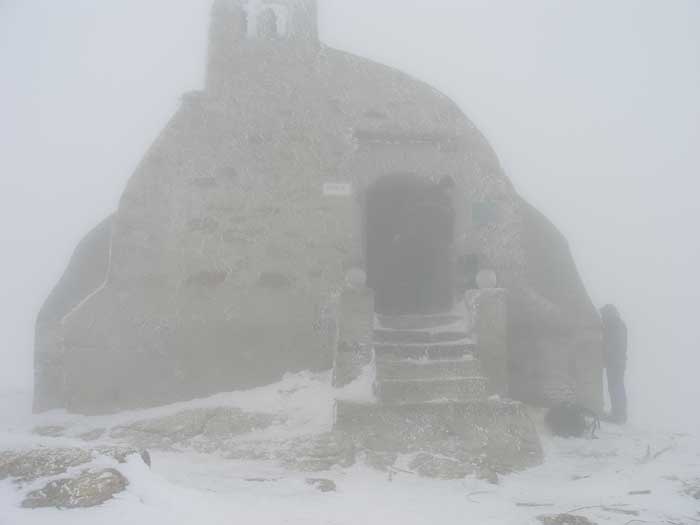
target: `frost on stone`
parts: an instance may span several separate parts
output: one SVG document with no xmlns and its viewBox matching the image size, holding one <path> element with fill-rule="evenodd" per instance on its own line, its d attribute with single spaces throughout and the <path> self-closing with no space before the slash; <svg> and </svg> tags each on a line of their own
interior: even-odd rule
<svg viewBox="0 0 700 525">
<path fill-rule="evenodd" d="M 92 469 L 83 471 L 76 478 L 66 478 L 50 481 L 41 489 L 29 493 L 21 504 L 26 508 L 40 508 L 49 507 L 70 509 L 75 508 L 85 508 L 98 506 L 113 498 L 113 496 L 125 490 L 128 485 L 128 481 L 121 473 L 114 469 Z"/>
</svg>

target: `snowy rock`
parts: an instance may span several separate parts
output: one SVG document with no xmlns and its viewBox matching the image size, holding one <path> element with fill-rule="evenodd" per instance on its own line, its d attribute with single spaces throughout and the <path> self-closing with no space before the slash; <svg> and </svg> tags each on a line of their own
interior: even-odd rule
<svg viewBox="0 0 700 525">
<path fill-rule="evenodd" d="M 19 482 L 26 482 L 35 480 L 40 478 L 63 474 L 70 468 L 89 463 L 93 458 L 89 450 L 76 449 L 44 449 L 25 451 L 10 451 L 0 452 L 0 481 L 9 478 Z"/>
<path fill-rule="evenodd" d="M 280 447 L 280 443 L 270 442 L 246 442 L 248 441 L 240 442 L 233 441 L 216 451 L 223 457 L 230 460 L 265 461 L 274 461 L 277 453 Z M 203 443 L 198 443 L 196 449 L 201 452 L 205 452 L 209 448 L 214 448 L 214 445 Z"/>
<path fill-rule="evenodd" d="M 266 428 L 279 421 L 279 417 L 267 414 L 248 413 L 236 408 L 215 408 L 186 410 L 173 415 L 160 418 L 144 420 L 114 428 L 110 434 L 111 438 L 142 448 L 170 449 L 176 445 L 182 447 L 192 446 L 204 452 L 218 450 L 231 438 Z"/>
<path fill-rule="evenodd" d="M 432 454 L 423 453 L 417 455 L 410 464 L 410 468 L 423 477 L 448 480 L 453 479 L 461 479 L 474 472 L 474 466 L 468 463 L 463 463 L 454 459 L 432 455 Z"/>
<path fill-rule="evenodd" d="M 59 437 L 63 435 L 65 431 L 65 427 L 59 426 L 43 426 L 39 427 L 36 427 L 33 431 L 34 434 L 45 437 Z"/>
<path fill-rule="evenodd" d="M 490 468 L 486 466 L 482 466 L 476 473 L 476 478 L 480 480 L 484 481 L 493 485 L 499 485 L 499 476 L 495 471 Z"/>
<path fill-rule="evenodd" d="M 100 428 L 88 431 L 78 436 L 80 440 L 87 441 L 95 441 L 99 439 L 103 436 L 105 432 L 105 428 Z"/>
<path fill-rule="evenodd" d="M 121 447 L 102 447 L 94 449 L 66 448 L 49 449 L 49 448 L 24 451 L 8 451 L 0 452 L 0 480 L 11 479 L 21 483 L 30 482 L 42 478 L 64 474 L 71 468 L 90 463 L 98 456 L 106 456 L 124 464 L 129 456 L 142 454 L 137 449 Z"/>
<path fill-rule="evenodd" d="M 337 491 L 337 487 L 334 481 L 328 479 L 318 478 L 309 478 L 305 481 L 308 485 L 312 486 L 321 492 L 333 492 Z"/>
<path fill-rule="evenodd" d="M 584 517 L 568 514 L 560 514 L 558 515 L 541 516 L 537 519 L 544 525 L 597 525 Z"/>
<path fill-rule="evenodd" d="M 111 499 L 114 495 L 123 491 L 128 485 L 128 480 L 115 469 L 92 469 L 82 471 L 77 478 L 65 478 L 51 481 L 41 489 L 29 493 L 22 503 L 24 508 L 43 508 L 47 507 L 64 508 L 85 508 L 98 506 Z"/>
<path fill-rule="evenodd" d="M 368 450 L 364 452 L 364 460 L 367 465 L 377 470 L 384 471 L 388 471 L 396 462 L 399 454 L 390 452 L 383 452 Z"/>
<path fill-rule="evenodd" d="M 684 485 L 685 485 L 684 492 L 687 495 L 697 500 L 700 500 L 700 477 L 690 482 L 685 482 Z"/>
<path fill-rule="evenodd" d="M 355 448 L 353 443 L 345 434 L 333 432 L 316 436 L 304 437 L 291 441 L 280 455 L 280 461 L 286 468 L 309 472 L 317 472 L 329 470 L 335 466 L 349 467 L 355 463 Z"/>
</svg>

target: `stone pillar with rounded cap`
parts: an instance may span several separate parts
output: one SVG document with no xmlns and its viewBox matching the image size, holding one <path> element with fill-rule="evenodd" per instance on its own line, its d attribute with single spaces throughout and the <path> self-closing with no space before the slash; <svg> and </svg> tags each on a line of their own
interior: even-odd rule
<svg viewBox="0 0 700 525">
<path fill-rule="evenodd" d="M 335 351 L 333 371 L 333 386 L 342 387 L 352 382 L 360 376 L 364 367 L 370 364 L 372 360 L 372 344 L 374 321 L 374 295 L 372 290 L 366 287 L 366 274 L 362 269 L 352 268 L 346 273 L 344 289 L 341 294 L 339 304 L 339 330 L 338 343 Z"/>
<path fill-rule="evenodd" d="M 489 381 L 489 394 L 507 397 L 509 380 L 508 373 L 507 290 L 498 287 L 497 276 L 493 270 L 480 270 L 476 279 L 479 289 L 466 291 L 465 301 L 472 318 L 474 333 L 477 339 L 477 356 L 481 363 L 483 370 Z"/>
</svg>

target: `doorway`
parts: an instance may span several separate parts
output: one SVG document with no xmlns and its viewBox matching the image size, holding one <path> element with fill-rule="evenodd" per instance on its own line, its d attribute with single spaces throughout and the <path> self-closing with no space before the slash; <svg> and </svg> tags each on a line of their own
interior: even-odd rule
<svg viewBox="0 0 700 525">
<path fill-rule="evenodd" d="M 364 221 L 365 255 L 368 286 L 375 292 L 375 311 L 384 315 L 428 315 L 450 311 L 453 306 L 452 254 L 455 216 L 450 185 L 435 182 L 414 174 L 395 174 L 381 177 L 368 189 Z"/>
</svg>

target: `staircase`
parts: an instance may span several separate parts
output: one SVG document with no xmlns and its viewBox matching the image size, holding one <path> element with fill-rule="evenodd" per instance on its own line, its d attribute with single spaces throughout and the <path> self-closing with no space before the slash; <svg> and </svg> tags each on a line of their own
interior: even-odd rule
<svg viewBox="0 0 700 525">
<path fill-rule="evenodd" d="M 367 360 L 374 368 L 373 392 L 368 392 L 362 401 L 350 399 L 338 399 L 336 406 L 336 427 L 345 430 L 363 430 L 374 432 L 378 426 L 382 426 L 388 416 L 397 417 L 404 422 L 415 416 L 423 418 L 433 414 L 444 420 L 445 414 L 456 409 L 470 409 L 477 404 L 486 402 L 489 397 L 489 382 L 476 355 L 476 344 L 472 332 L 470 316 L 464 307 L 453 312 L 439 315 L 390 316 L 374 315 L 371 325 L 371 340 L 368 345 L 372 357 Z M 371 403 L 366 399 L 375 399 Z"/>
<path fill-rule="evenodd" d="M 371 294 L 359 291 L 344 295 L 341 310 L 340 343 L 337 348 L 334 366 L 334 383 L 339 390 L 335 413 L 335 429 L 353 437 L 354 443 L 372 457 L 390 457 L 389 464 L 400 454 L 427 454 L 439 464 L 452 461 L 469 468 L 489 464 L 502 473 L 541 463 L 542 453 L 536 431 L 523 405 L 489 395 L 493 390 L 492 375 L 489 371 L 497 352 L 492 352 L 494 347 L 474 323 L 465 305 L 450 313 L 438 315 L 393 316 L 375 315 Z M 359 388 L 342 389 L 362 376 L 368 365 L 373 367 L 374 382 L 358 381 Z M 480 347 L 477 353 L 477 331 Z"/>
<path fill-rule="evenodd" d="M 437 316 L 404 316 L 398 317 L 376 316 L 373 335 L 376 373 L 375 392 L 378 402 L 389 405 L 474 401 L 487 397 L 487 379 L 483 376 L 479 362 L 475 356 L 476 344 L 470 337 L 465 315 L 441 315 Z"/>
</svg>

